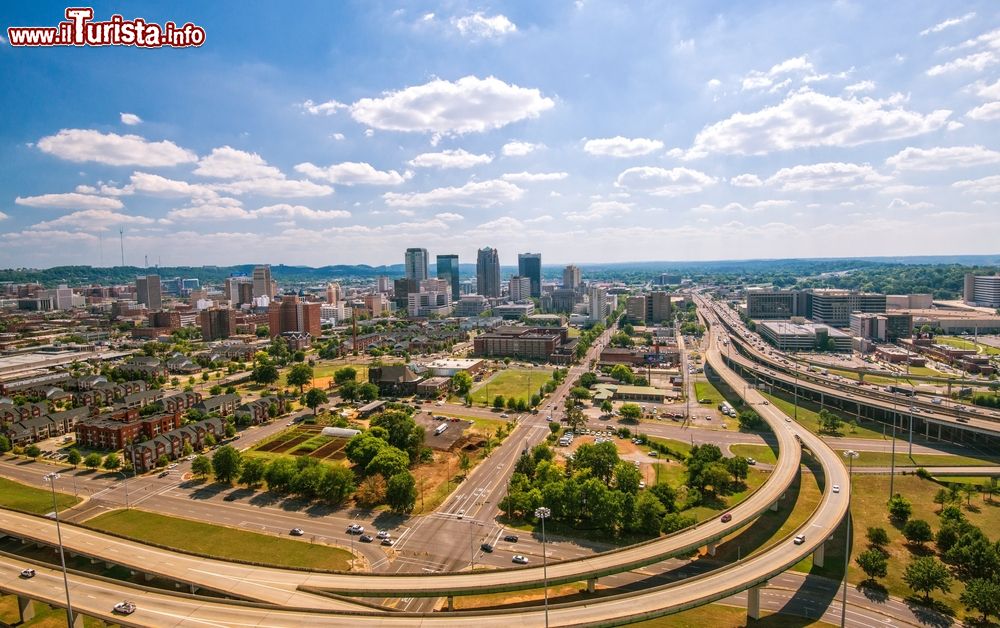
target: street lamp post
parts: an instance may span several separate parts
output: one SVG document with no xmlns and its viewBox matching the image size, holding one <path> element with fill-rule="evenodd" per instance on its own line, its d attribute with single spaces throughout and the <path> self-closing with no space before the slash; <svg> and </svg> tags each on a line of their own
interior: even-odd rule
<svg viewBox="0 0 1000 628">
<path fill-rule="evenodd" d="M 542 524 L 543 565 L 544 608 L 545 618 L 545 627 L 548 628 L 549 624 L 548 617 L 547 573 L 547 559 L 546 548 L 545 525 L 545 519 L 551 516 L 551 510 L 546 507 L 538 507 L 535 511 L 536 518 L 540 519 Z"/>
<path fill-rule="evenodd" d="M 850 554 L 851 528 L 851 510 L 852 486 L 853 460 L 859 456 L 858 452 L 851 450 L 846 450 L 843 455 L 849 459 L 849 484 L 847 488 L 848 496 L 847 523 L 845 540 L 844 577 L 842 599 L 841 628 L 845 627 L 846 618 L 847 596 L 847 585 Z"/>
<path fill-rule="evenodd" d="M 66 597 L 68 626 L 74 626 L 74 615 L 71 603 L 67 572 L 64 551 L 61 536 L 61 531 L 57 501 L 53 482 L 61 476 L 57 473 L 54 472 L 44 475 L 43 479 L 50 484 L 52 499 L 57 531 L 57 537 Z"/>
<path fill-rule="evenodd" d="M 894 493 L 895 460 L 896 438 L 896 424 L 897 420 L 896 411 L 898 393 L 893 389 L 892 422 L 892 434 L 891 457 L 889 497 L 891 499 Z"/>
</svg>

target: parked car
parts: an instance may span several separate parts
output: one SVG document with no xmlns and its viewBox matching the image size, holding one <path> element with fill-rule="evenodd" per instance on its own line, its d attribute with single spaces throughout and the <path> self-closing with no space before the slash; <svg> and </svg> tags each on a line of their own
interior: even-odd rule
<svg viewBox="0 0 1000 628">
<path fill-rule="evenodd" d="M 26 568 L 21 571 L 20 574 L 21 577 L 26 579 L 33 578 L 36 574 L 35 569 L 31 568 Z"/>
<path fill-rule="evenodd" d="M 382 546 L 386 546 L 390 547 L 394 545 L 395 541 L 390 538 L 387 537 L 382 539 L 381 544 Z"/>
<path fill-rule="evenodd" d="M 290 535 L 295 536 L 301 536 L 305 533 L 304 532 L 301 528 L 294 528 L 290 530 Z"/>
<path fill-rule="evenodd" d="M 379 530 L 376 535 L 378 539 L 386 539 L 390 537 L 390 533 L 388 531 L 384 530 Z"/>
<path fill-rule="evenodd" d="M 114 613 L 128 615 L 132 614 L 136 609 L 136 604 L 128 600 L 124 600 L 114 605 L 113 610 Z"/>
<path fill-rule="evenodd" d="M 510 534 L 505 536 L 503 540 L 506 542 L 510 542 L 514 543 L 518 542 L 519 538 L 518 536 L 513 534 Z"/>
<path fill-rule="evenodd" d="M 521 555 L 514 555 L 512 558 L 512 562 L 518 564 L 528 564 L 528 560 L 525 556 Z"/>
</svg>

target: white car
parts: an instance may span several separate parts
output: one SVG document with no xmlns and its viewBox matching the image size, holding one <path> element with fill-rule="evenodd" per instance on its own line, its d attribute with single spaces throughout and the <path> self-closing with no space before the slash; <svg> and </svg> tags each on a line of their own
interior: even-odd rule
<svg viewBox="0 0 1000 628">
<path fill-rule="evenodd" d="M 377 533 L 376 537 L 379 539 L 386 539 L 390 537 L 390 533 L 386 530 L 379 530 Z"/>
<path fill-rule="evenodd" d="M 518 564 L 528 564 L 528 560 L 525 556 L 521 555 L 514 555 L 512 558 L 512 562 Z"/>
<path fill-rule="evenodd" d="M 27 579 L 33 578 L 36 574 L 35 569 L 31 568 L 26 568 L 21 571 L 20 574 L 21 577 Z"/>
<path fill-rule="evenodd" d="M 128 600 L 124 600 L 114 605 L 113 610 L 114 613 L 128 615 L 132 614 L 136 609 L 136 604 Z"/>
<path fill-rule="evenodd" d="M 465 514 L 465 510 L 463 509 L 462 509 L 458 511 L 457 516 L 458 519 L 463 519 Z"/>
<path fill-rule="evenodd" d="M 794 544 L 795 544 L 799 545 L 804 543 L 805 541 L 805 535 L 802 534 L 796 535 L 793 540 Z"/>
<path fill-rule="evenodd" d="M 364 527 L 359 524 L 351 524 L 347 529 L 348 534 L 362 534 L 364 531 Z"/>
<path fill-rule="evenodd" d="M 840 486 L 835 484 L 832 487 L 832 492 L 835 493 L 839 493 L 840 491 Z"/>
</svg>

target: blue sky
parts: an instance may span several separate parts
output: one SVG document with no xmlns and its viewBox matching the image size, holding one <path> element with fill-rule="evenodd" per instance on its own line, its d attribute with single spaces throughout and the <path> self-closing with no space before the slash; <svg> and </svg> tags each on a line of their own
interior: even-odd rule
<svg viewBox="0 0 1000 628">
<path fill-rule="evenodd" d="M 94 3 L 95 16 L 196 23 L 207 30 L 205 46 L 188 49 L 11 47 L 6 26 L 52 26 L 62 19 L 65 5 L 37 2 L 4 7 L 0 65 L 7 87 L 1 95 L 0 267 L 119 264 L 118 229 L 125 228 L 126 263 L 219 264 L 263 262 L 297 264 L 400 263 L 406 246 L 421 246 L 472 261 L 477 247 L 496 246 L 507 265 L 522 251 L 542 252 L 544 263 L 817 256 L 998 253 L 1000 218 L 1000 13 L 995 2 L 754 2 L 626 3 L 586 0 L 575 2 L 476 3 L 302 2 L 292 10 L 271 2 Z"/>
</svg>

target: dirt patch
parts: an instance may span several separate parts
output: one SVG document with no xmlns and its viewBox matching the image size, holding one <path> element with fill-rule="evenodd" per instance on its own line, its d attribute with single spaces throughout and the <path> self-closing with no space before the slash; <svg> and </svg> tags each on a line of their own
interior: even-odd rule
<svg viewBox="0 0 1000 628">
<path fill-rule="evenodd" d="M 329 459 L 338 460 L 343 459 L 347 456 L 344 452 L 348 439 L 339 438 L 326 444 L 317 449 L 309 455 L 318 459 Z"/>
<path fill-rule="evenodd" d="M 425 444 L 433 449 L 441 451 L 447 451 L 455 447 L 457 442 L 462 438 L 466 431 L 473 423 L 466 420 L 457 420 L 450 418 L 443 420 L 434 419 L 432 415 L 425 413 L 415 413 L 414 421 L 425 429 Z M 439 434 L 435 433 L 441 425 L 449 426 Z"/>
</svg>

